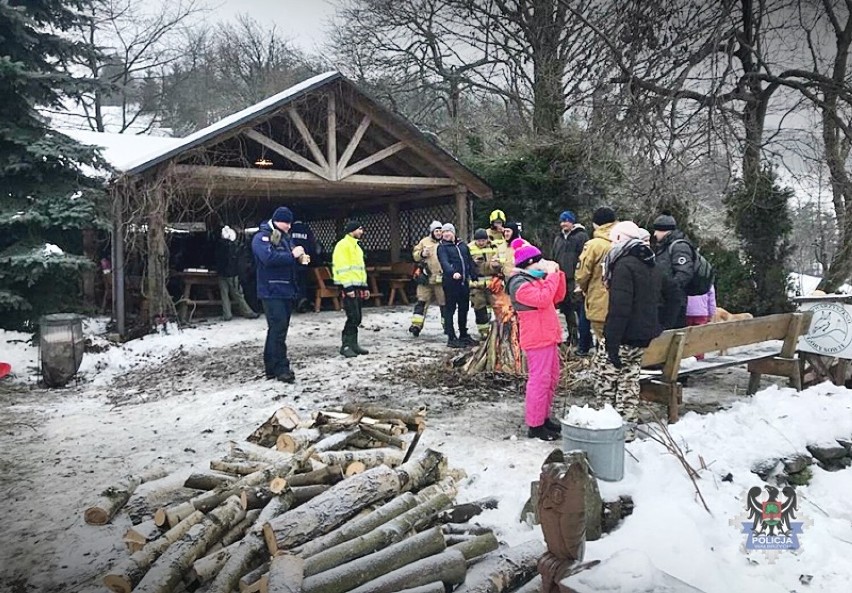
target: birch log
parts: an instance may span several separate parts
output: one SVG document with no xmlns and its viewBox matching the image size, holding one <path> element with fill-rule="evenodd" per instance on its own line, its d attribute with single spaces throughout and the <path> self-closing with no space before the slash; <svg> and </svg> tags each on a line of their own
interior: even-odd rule
<svg viewBox="0 0 852 593">
<path fill-rule="evenodd" d="M 263 587 L 264 591 L 268 590 L 268 574 L 270 566 L 270 562 L 265 562 L 255 569 L 240 578 L 239 583 L 239 589 L 240 593 L 258 593 Z"/>
<path fill-rule="evenodd" d="M 416 587 L 440 581 L 451 587 L 464 581 L 466 572 L 466 564 L 463 554 L 457 550 L 448 549 L 441 553 L 423 559 L 398 569 L 353 589 L 349 593 L 393 593 L 403 589 Z"/>
<path fill-rule="evenodd" d="M 210 469 L 226 473 L 242 476 L 261 471 L 267 468 L 269 464 L 262 462 L 243 460 L 229 458 L 210 460 Z"/>
<path fill-rule="evenodd" d="M 184 483 L 184 487 L 208 491 L 234 482 L 238 479 L 235 476 L 223 473 L 211 471 L 205 472 L 196 472 L 190 475 Z"/>
<path fill-rule="evenodd" d="M 304 560 L 297 556 L 290 554 L 281 554 L 272 558 L 270 562 L 270 566 L 267 589 L 268 593 L 303 593 L 303 572 Z"/>
<path fill-rule="evenodd" d="M 453 502 L 446 495 L 441 494 L 412 508 L 395 518 L 356 538 L 341 543 L 333 547 L 317 553 L 307 559 L 305 571 L 306 576 L 310 576 L 373 553 L 403 540 L 423 517 L 433 515 Z"/>
<path fill-rule="evenodd" d="M 174 543 L 181 539 L 195 525 L 201 522 L 205 515 L 198 510 L 177 525 L 167 531 L 159 538 L 145 545 L 142 549 L 116 565 L 104 576 L 103 581 L 104 585 L 115 593 L 129 593 L 137 585 L 153 563 Z"/>
<path fill-rule="evenodd" d="M 499 543 L 493 532 L 473 537 L 468 540 L 452 545 L 450 549 L 456 549 L 463 553 L 467 561 L 473 560 L 496 550 L 499 548 Z"/>
<path fill-rule="evenodd" d="M 238 458 L 244 458 L 249 460 L 262 462 L 270 464 L 274 464 L 288 461 L 293 459 L 293 453 L 286 453 L 273 449 L 246 442 L 240 442 L 230 441 L 230 456 Z"/>
<path fill-rule="evenodd" d="M 445 587 L 442 581 L 436 581 L 431 583 L 397 591 L 397 593 L 445 593 Z"/>
<path fill-rule="evenodd" d="M 398 472 L 383 465 L 334 485 L 324 493 L 264 525 L 263 531 L 270 555 L 274 555 L 280 550 L 287 550 L 329 532 L 367 506 L 397 494 L 401 485 Z"/>
<path fill-rule="evenodd" d="M 305 449 L 319 441 L 322 437 L 322 433 L 317 429 L 310 428 L 296 430 L 278 435 L 276 442 L 276 449 L 281 452 L 294 453 L 301 449 Z"/>
<path fill-rule="evenodd" d="M 350 413 L 362 412 L 365 416 L 379 420 L 400 420 L 412 430 L 417 430 L 418 425 L 425 422 L 426 411 L 425 407 L 413 412 L 360 404 L 345 404 L 342 408 L 343 412 Z"/>
<path fill-rule="evenodd" d="M 192 565 L 212 544 L 220 539 L 222 535 L 245 516 L 245 512 L 240 506 L 238 497 L 232 496 L 209 513 L 202 522 L 195 525 L 177 542 L 171 546 L 154 563 L 133 591 L 137 593 L 170 593 L 181 581 Z"/>
<path fill-rule="evenodd" d="M 314 448 L 317 453 L 342 449 L 348 445 L 353 440 L 362 435 L 360 429 L 356 428 L 349 430 L 335 433 L 325 437 L 314 445 Z"/>
<path fill-rule="evenodd" d="M 135 525 L 127 530 L 123 538 L 125 544 L 130 552 L 134 553 L 142 549 L 145 545 L 161 536 L 163 532 L 155 523 L 152 519 Z"/>
<path fill-rule="evenodd" d="M 84 519 L 87 524 L 94 525 L 104 525 L 110 522 L 114 516 L 127 502 L 139 485 L 165 477 L 169 473 L 163 467 L 157 467 L 145 471 L 139 474 L 125 476 L 117 483 L 103 491 L 96 502 L 84 511 Z"/>
<path fill-rule="evenodd" d="M 439 528 L 435 528 L 403 540 L 384 549 L 315 575 L 306 577 L 303 584 L 304 593 L 341 593 L 424 558 L 440 553 L 445 549 L 445 542 Z"/>
<path fill-rule="evenodd" d="M 341 481 L 344 477 L 342 467 L 331 465 L 318 470 L 292 475 L 287 477 L 286 481 L 289 486 L 294 487 L 321 484 L 331 485 Z"/>
<path fill-rule="evenodd" d="M 383 464 L 391 467 L 395 467 L 401 464 L 404 456 L 404 452 L 396 448 L 378 448 L 378 449 L 347 451 L 330 451 L 317 453 L 316 456 L 321 462 L 327 465 L 337 465 L 346 467 L 355 462 L 360 462 L 364 464 L 366 470 Z"/>
<path fill-rule="evenodd" d="M 463 585 L 455 593 L 502 593 L 509 591 L 533 578 L 537 572 L 538 560 L 547 551 L 544 543 L 537 541 L 531 541 L 520 545 L 499 550 L 490 553 L 485 556 L 469 570 Z"/>
</svg>

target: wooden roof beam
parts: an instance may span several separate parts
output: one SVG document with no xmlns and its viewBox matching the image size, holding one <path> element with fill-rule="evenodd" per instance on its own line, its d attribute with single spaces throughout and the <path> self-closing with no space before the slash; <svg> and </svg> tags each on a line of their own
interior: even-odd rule
<svg viewBox="0 0 852 593">
<path fill-rule="evenodd" d="M 271 150 L 281 156 L 302 167 L 311 173 L 326 180 L 331 180 L 327 167 L 323 167 L 309 160 L 283 145 L 253 129 L 247 129 L 242 133 L 247 137 Z M 210 167 L 215 169 L 218 167 Z"/>
<path fill-rule="evenodd" d="M 366 114 L 362 119 L 344 151 L 338 164 L 338 174 L 345 169 L 371 123 L 371 118 Z"/>
<path fill-rule="evenodd" d="M 370 156 L 363 159 L 341 171 L 339 174 L 339 179 L 344 179 L 364 169 L 389 157 L 406 148 L 405 142 L 398 142 L 377 152 Z"/>
<path fill-rule="evenodd" d="M 315 161 L 323 168 L 327 170 L 329 169 L 328 163 L 318 146 L 306 124 L 295 108 L 291 106 L 287 110 L 290 118 L 295 125 L 301 136 L 307 145 Z"/>
</svg>

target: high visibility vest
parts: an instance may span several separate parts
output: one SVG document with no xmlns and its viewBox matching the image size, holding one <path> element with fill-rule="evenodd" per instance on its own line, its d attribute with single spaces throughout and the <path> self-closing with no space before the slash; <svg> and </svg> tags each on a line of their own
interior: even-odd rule
<svg viewBox="0 0 852 593">
<path fill-rule="evenodd" d="M 471 241 L 468 245 L 471 257 L 476 265 L 479 279 L 470 281 L 470 286 L 483 288 L 487 286 L 491 276 L 499 273 L 499 269 L 494 269 L 491 265 L 492 260 L 498 253 L 498 248 L 490 242 L 484 247 L 479 247 L 475 241 Z"/>
<path fill-rule="evenodd" d="M 348 233 L 335 246 L 332 257 L 333 277 L 335 283 L 345 288 L 367 287 L 367 277 L 363 251 L 358 240 Z"/>
</svg>

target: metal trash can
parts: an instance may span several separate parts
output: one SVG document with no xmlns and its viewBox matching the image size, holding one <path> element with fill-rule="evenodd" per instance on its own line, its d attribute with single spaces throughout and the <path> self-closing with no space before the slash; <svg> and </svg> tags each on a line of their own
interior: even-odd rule
<svg viewBox="0 0 852 593">
<path fill-rule="evenodd" d="M 625 426 L 609 429 L 592 429 L 569 425 L 562 419 L 561 427 L 563 451 L 567 453 L 572 450 L 581 450 L 585 452 L 596 477 L 608 481 L 618 481 L 623 478 L 624 470 Z"/>
<path fill-rule="evenodd" d="M 41 372 L 44 383 L 49 387 L 61 387 L 67 384 L 76 374 L 80 367 L 85 347 L 82 326 L 82 317 L 75 314 L 52 314 L 41 317 L 39 323 L 40 328 L 39 347 Z"/>
</svg>

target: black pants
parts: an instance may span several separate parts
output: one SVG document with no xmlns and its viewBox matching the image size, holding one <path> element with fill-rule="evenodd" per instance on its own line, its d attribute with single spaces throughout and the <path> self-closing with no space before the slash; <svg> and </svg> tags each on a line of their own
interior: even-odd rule
<svg viewBox="0 0 852 593">
<path fill-rule="evenodd" d="M 287 355 L 287 347 L 286 342 L 292 310 L 292 301 L 283 299 L 263 299 L 263 305 L 267 321 L 268 328 L 264 350 L 264 363 L 266 376 L 279 376 L 290 371 L 290 362 Z"/>
<path fill-rule="evenodd" d="M 446 302 L 444 310 L 444 329 L 447 336 L 451 339 L 456 338 L 453 322 L 454 313 L 458 310 L 458 320 L 459 336 L 464 336 L 468 335 L 467 326 L 467 320 L 469 308 L 470 293 L 469 288 L 466 282 L 461 282 L 450 279 L 444 279 L 443 285 L 445 294 Z"/>
<path fill-rule="evenodd" d="M 343 308 L 346 314 L 346 322 L 343 331 L 343 336 L 357 336 L 359 326 L 362 320 L 362 299 L 358 296 L 352 298 L 344 294 L 343 301 Z"/>
</svg>

